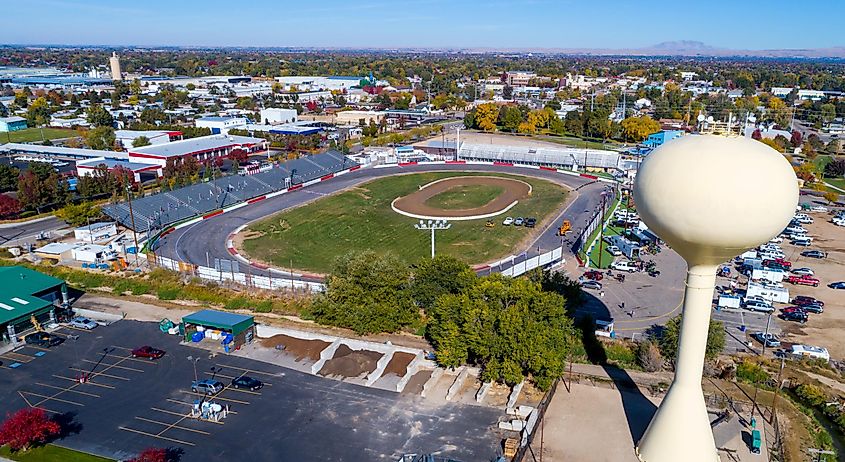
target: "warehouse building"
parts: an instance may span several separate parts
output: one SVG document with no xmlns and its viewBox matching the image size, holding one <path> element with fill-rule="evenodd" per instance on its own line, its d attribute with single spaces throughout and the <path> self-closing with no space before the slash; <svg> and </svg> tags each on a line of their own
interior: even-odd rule
<svg viewBox="0 0 845 462">
<path fill-rule="evenodd" d="M 67 286 L 64 281 L 21 266 L 12 266 L 8 267 L 0 267 L 0 328 L 3 343 L 16 343 L 20 334 L 33 327 L 34 323 L 44 323 L 56 320 L 60 306 L 66 307 L 68 302 Z"/>
<path fill-rule="evenodd" d="M 229 135 L 211 135 L 156 145 L 130 149 L 128 155 L 130 162 L 154 164 L 164 167 L 169 159 L 173 159 L 193 156 L 199 161 L 222 157 L 227 157 L 234 149 L 242 149 L 250 154 L 266 151 L 268 145 L 267 141 L 261 138 Z"/>
<path fill-rule="evenodd" d="M 27 128 L 27 122 L 25 118 L 16 116 L 11 117 L 4 117 L 0 118 L 0 132 L 10 132 L 14 131 L 23 130 Z"/>
<path fill-rule="evenodd" d="M 89 160 L 76 162 L 77 176 L 94 176 L 98 169 L 105 169 L 109 171 L 119 169 L 131 171 L 135 182 L 141 182 L 140 174 L 144 172 L 154 173 L 158 176 L 162 176 L 162 166 L 155 163 L 149 163 L 133 162 L 122 160 L 99 158 Z"/>
</svg>

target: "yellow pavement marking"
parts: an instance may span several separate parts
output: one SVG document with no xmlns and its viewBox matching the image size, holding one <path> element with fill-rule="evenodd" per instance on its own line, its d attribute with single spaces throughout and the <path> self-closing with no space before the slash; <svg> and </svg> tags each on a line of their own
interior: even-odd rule
<svg viewBox="0 0 845 462">
<path fill-rule="evenodd" d="M 177 416 L 182 416 L 185 414 L 172 411 L 162 409 L 153 407 L 152 406 L 151 410 Z M 198 421 L 212 423 L 220 425 L 224 425 L 224 422 L 210 420 L 202 419 L 197 418 Z M 230 413 L 234 413 L 232 412 L 230 411 Z"/>
<path fill-rule="evenodd" d="M 40 407 L 32 406 L 32 405 L 25 395 L 19 391 L 18 392 L 21 397 L 26 403 L 29 406 L 35 408 L 41 409 L 47 412 L 55 413 L 56 414 L 63 414 L 61 413 L 44 407 Z"/>
<path fill-rule="evenodd" d="M 43 400 L 35 405 L 36 407 L 42 404 L 48 400 L 53 399 L 61 394 L 73 389 L 81 385 L 80 381 L 74 381 L 77 382 L 63 390 L 57 392 L 51 397 L 47 397 Z M 88 374 L 87 378 L 92 379 L 100 375 L 104 375 L 105 371 L 109 370 L 120 364 L 124 360 L 121 360 L 114 364 L 110 364 L 101 371 L 95 372 Z M 128 379 L 124 378 L 124 380 L 130 380 Z M 86 370 L 81 372 L 87 372 Z"/>
<path fill-rule="evenodd" d="M 100 376 L 121 380 L 126 381 L 130 381 L 131 379 L 125 377 L 112 375 L 111 374 L 107 374 L 103 372 L 98 372 L 100 373 L 96 373 L 99 376 Z M 95 373 L 95 372 L 74 367 L 69 367 L 69 369 L 80 372 L 87 373 L 95 374 Z M 113 366 L 111 367 L 115 367 L 117 366 Z"/>
<path fill-rule="evenodd" d="M 61 327 L 64 328 L 82 332 L 91 332 L 92 329 L 86 329 L 78 328 L 73 326 L 67 325 L 65 325 Z"/>
<path fill-rule="evenodd" d="M 48 349 L 33 345 L 24 345 L 23 349 L 24 348 L 30 348 L 47 352 L 51 351 L 52 350 Z"/>
<path fill-rule="evenodd" d="M 118 358 L 122 360 L 121 363 L 124 360 L 128 360 L 137 362 L 141 362 L 147 364 L 156 364 L 156 362 L 147 359 L 135 358 L 131 356 L 121 356 L 109 354 L 105 354 L 106 357 Z"/>
<path fill-rule="evenodd" d="M 151 437 L 173 442 L 180 444 L 191 446 L 195 446 L 195 444 L 190 442 L 180 440 L 166 437 L 130 428 L 121 426 L 117 427 L 122 430 L 136 433 Z"/>
<path fill-rule="evenodd" d="M 220 377 L 232 380 L 233 379 L 234 379 L 238 377 L 232 376 L 231 376 L 219 373 L 209 372 L 211 371 L 206 371 L 205 374 L 214 377 Z M 263 385 L 268 386 L 272 386 L 273 384 L 262 381 Z"/>
<path fill-rule="evenodd" d="M 169 426 L 165 431 L 171 429 L 178 429 L 182 430 L 189 431 L 205 435 L 209 435 L 211 433 L 204 431 L 176 425 L 171 426 L 171 424 L 141 417 L 136 416 L 135 419 L 164 426 Z M 181 416 L 184 418 L 189 416 Z"/>
<path fill-rule="evenodd" d="M 221 391 L 221 393 L 224 391 L 233 391 L 255 395 L 261 396 L 261 393 L 250 390 L 235 388 L 237 387 L 230 387 Z"/>
<path fill-rule="evenodd" d="M 193 403 L 190 403 L 182 401 L 171 399 L 168 398 L 167 401 L 172 403 L 181 404 L 189 406 L 193 406 Z M 228 413 L 231 414 L 238 414 L 238 412 L 236 411 L 229 410 Z"/>
<path fill-rule="evenodd" d="M 47 401 L 51 400 L 79 406 L 84 407 L 84 404 L 68 400 L 61 399 L 54 396 L 48 396 L 35 393 L 27 391 L 22 391 L 21 393 L 34 396 L 45 399 L 34 406 L 35 407 L 40 405 Z"/>
<path fill-rule="evenodd" d="M 256 374 L 260 374 L 273 377 L 278 377 L 278 374 L 269 373 L 265 372 L 248 369 L 234 366 L 230 366 L 221 364 L 216 364 L 216 366 L 223 368 L 237 369 L 245 372 L 240 374 L 240 376 L 247 375 Z"/>
<path fill-rule="evenodd" d="M 7 359 L 12 360 L 19 362 L 28 362 L 34 359 L 34 357 L 32 356 L 14 352 L 13 351 L 9 351 L 9 352 L 4 353 L 4 355 L 13 355 L 17 356 L 28 359 L 25 361 L 21 359 L 17 359 L 13 357 L 7 357 Z"/>
<path fill-rule="evenodd" d="M 36 385 L 44 386 L 45 387 L 55 389 L 62 390 L 87 396 L 98 398 L 102 396 L 95 394 L 81 391 L 77 390 L 66 390 L 65 388 L 38 382 L 35 382 Z"/>
<path fill-rule="evenodd" d="M 142 373 L 146 371 L 140 369 L 128 367 L 126 366 L 114 366 L 119 369 Z M 107 363 L 98 363 L 98 362 L 86 359 L 84 359 L 81 361 L 93 364 L 106 365 L 110 365 Z"/>
<path fill-rule="evenodd" d="M 195 393 L 191 391 L 182 390 L 184 393 L 195 396 L 200 397 L 206 396 L 209 400 L 218 400 L 227 401 L 239 404 L 249 405 L 250 403 L 245 401 L 229 398 L 219 396 L 223 391 L 227 391 L 225 387 L 221 392 L 216 395 L 204 395 L 200 393 Z"/>
<path fill-rule="evenodd" d="M 133 349 L 124 347 L 113 345 L 109 346 L 112 348 L 114 348 L 129 351 L 133 351 L 131 350 Z"/>
<path fill-rule="evenodd" d="M 84 383 L 105 388 L 114 389 L 115 389 L 115 387 L 110 385 L 102 384 L 94 382 L 89 380 Z M 71 378 L 53 374 L 53 377 L 62 379 L 74 382 L 79 383 L 78 379 Z"/>
</svg>

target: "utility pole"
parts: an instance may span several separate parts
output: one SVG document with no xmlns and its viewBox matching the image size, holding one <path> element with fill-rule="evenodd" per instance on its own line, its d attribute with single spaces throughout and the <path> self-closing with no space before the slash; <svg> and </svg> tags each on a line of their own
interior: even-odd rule
<svg viewBox="0 0 845 462">
<path fill-rule="evenodd" d="M 435 255 L 435 230 L 445 230 L 451 228 L 451 223 L 449 223 L 445 220 L 428 220 L 427 222 L 421 221 L 413 226 L 419 230 L 431 230 L 431 258 L 433 259 Z"/>
<path fill-rule="evenodd" d="M 597 267 L 601 270 L 601 265 L 603 258 L 603 227 L 605 214 L 606 204 L 606 193 L 603 192 L 601 196 L 602 196 L 602 202 L 600 215 L 599 220 L 599 255 Z"/>
<path fill-rule="evenodd" d="M 822 460 L 826 460 L 827 460 L 827 455 L 835 455 L 835 451 L 826 450 L 822 450 L 815 448 L 810 448 L 809 447 L 808 452 L 812 454 L 816 454 L 816 461 L 818 462 L 822 462 Z M 825 455 L 824 459 L 822 457 L 822 455 Z"/>
</svg>

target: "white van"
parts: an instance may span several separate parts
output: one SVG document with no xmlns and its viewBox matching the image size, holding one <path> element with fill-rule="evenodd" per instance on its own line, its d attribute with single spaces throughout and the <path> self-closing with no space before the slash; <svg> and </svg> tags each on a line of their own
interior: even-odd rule
<svg viewBox="0 0 845 462">
<path fill-rule="evenodd" d="M 830 356 L 828 351 L 825 347 L 820 347 L 807 345 L 793 344 L 791 351 L 792 355 L 798 358 L 806 358 L 823 359 L 826 361 L 830 361 Z"/>
</svg>

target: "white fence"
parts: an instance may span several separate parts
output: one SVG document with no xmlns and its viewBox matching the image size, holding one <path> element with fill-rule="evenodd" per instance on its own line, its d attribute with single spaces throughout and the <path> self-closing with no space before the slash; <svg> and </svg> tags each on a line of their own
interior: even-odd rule
<svg viewBox="0 0 845 462">
<path fill-rule="evenodd" d="M 222 282 L 231 281 L 238 284 L 263 289 L 279 289 L 308 290 L 314 292 L 322 292 L 326 289 L 324 284 L 285 278 L 279 278 L 232 271 L 223 271 L 213 268 L 188 264 L 157 255 L 153 265 L 174 271 L 191 273 L 202 279 L 207 281 Z"/>
<path fill-rule="evenodd" d="M 521 262 L 517 263 L 501 272 L 502 275 L 516 277 L 536 268 L 558 263 L 562 261 L 562 247 L 558 247 L 549 252 L 544 253 Z"/>
</svg>

